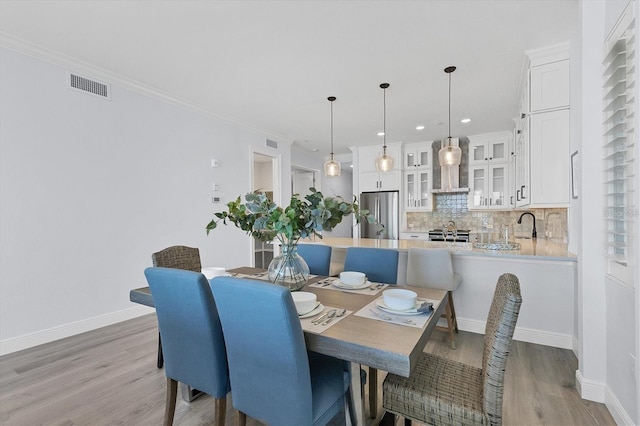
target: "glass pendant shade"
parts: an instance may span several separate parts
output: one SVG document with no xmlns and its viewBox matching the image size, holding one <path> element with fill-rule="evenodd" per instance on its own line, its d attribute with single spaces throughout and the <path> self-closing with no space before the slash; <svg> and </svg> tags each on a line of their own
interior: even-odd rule
<svg viewBox="0 0 640 426">
<path fill-rule="evenodd" d="M 449 135 L 446 140 L 446 144 L 440 149 L 438 154 L 440 166 L 459 166 L 461 163 L 462 151 L 460 147 L 452 145 L 451 128 L 451 73 L 456 70 L 456 66 L 449 66 L 443 70 L 448 74 L 449 78 Z"/>
<path fill-rule="evenodd" d="M 381 156 L 377 157 L 376 162 L 376 167 L 377 171 L 388 171 L 393 169 L 393 166 L 394 162 L 393 158 L 385 153 L 384 152 Z"/>
<path fill-rule="evenodd" d="M 336 161 L 332 154 L 331 158 L 324 163 L 324 172 L 326 176 L 340 176 L 341 172 L 341 166 L 340 162 Z"/>
<path fill-rule="evenodd" d="M 330 135 L 331 147 L 330 158 L 324 164 L 324 170 L 325 176 L 332 177 L 340 176 L 341 172 L 341 163 L 335 160 L 334 156 L 333 147 L 333 103 L 336 99 L 336 97 L 332 96 L 327 98 L 330 102 L 330 122 L 331 126 Z"/>
<path fill-rule="evenodd" d="M 439 163 L 441 166 L 448 165 L 460 165 L 461 163 L 462 151 L 460 147 L 456 146 L 452 146 L 449 138 L 447 145 L 442 147 L 439 151 L 438 155 L 439 159 Z"/>
</svg>

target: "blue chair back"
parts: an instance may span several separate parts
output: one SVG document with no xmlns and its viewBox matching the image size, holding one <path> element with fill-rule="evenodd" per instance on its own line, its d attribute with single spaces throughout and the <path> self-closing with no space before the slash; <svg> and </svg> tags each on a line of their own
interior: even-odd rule
<svg viewBox="0 0 640 426">
<path fill-rule="evenodd" d="M 230 384 L 225 345 L 220 321 L 209 283 L 201 273 L 169 268 L 154 267 L 144 270 L 150 288 L 156 310 L 161 337 L 165 364 L 165 373 L 167 377 L 202 391 L 216 398 L 223 398 L 230 390 Z"/>
<path fill-rule="evenodd" d="M 344 266 L 344 271 L 355 271 L 365 273 L 369 281 L 397 285 L 398 257 L 398 251 L 394 249 L 375 248 L 363 247 L 350 247 L 347 248 Z"/>
<path fill-rule="evenodd" d="M 297 244 L 297 253 L 303 258 L 309 267 L 311 274 L 325 276 L 330 276 L 330 268 L 332 249 L 330 246 L 315 244 Z"/>
<path fill-rule="evenodd" d="M 217 302 L 226 344 L 232 389 L 233 407 L 243 413 L 266 424 L 310 425 L 316 423 L 325 423 L 343 408 L 345 390 L 343 361 L 307 352 L 302 328 L 289 289 L 272 284 L 253 280 L 217 276 L 212 282 L 212 291 Z M 310 370 L 310 364 L 319 356 L 333 361 L 332 365 L 325 363 Z M 318 375 L 323 377 L 311 380 Z"/>
</svg>

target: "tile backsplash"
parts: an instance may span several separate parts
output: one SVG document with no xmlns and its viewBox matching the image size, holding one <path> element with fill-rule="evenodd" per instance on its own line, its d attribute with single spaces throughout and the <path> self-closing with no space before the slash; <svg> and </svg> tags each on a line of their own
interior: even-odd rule
<svg viewBox="0 0 640 426">
<path fill-rule="evenodd" d="M 568 236 L 567 209 L 560 208 L 552 209 L 534 209 L 503 211 L 481 210 L 468 211 L 467 194 L 463 193 L 448 193 L 446 194 L 434 194 L 434 210 L 430 212 L 406 212 L 406 230 L 410 232 L 425 232 L 432 229 L 439 229 L 450 221 L 454 221 L 457 229 L 467 229 L 476 234 L 485 231 L 497 233 L 503 224 L 513 224 L 513 230 L 515 237 L 530 237 L 532 229 L 532 218 L 528 216 L 523 217 L 522 224 L 517 224 L 518 219 L 523 212 L 532 212 L 536 218 L 537 238 L 548 238 L 566 241 Z"/>
</svg>

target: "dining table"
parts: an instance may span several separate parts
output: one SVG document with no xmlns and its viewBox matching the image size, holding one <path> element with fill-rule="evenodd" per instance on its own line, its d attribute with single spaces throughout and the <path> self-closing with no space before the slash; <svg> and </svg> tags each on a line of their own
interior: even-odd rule
<svg viewBox="0 0 640 426">
<path fill-rule="evenodd" d="M 377 369 L 405 377 L 410 375 L 448 302 L 448 293 L 443 290 L 403 285 L 399 286 L 373 283 L 356 291 L 336 286 L 336 277 L 312 276 L 302 290 L 316 294 L 325 311 L 332 309 L 345 309 L 345 315 L 328 323 L 312 324 L 313 318 L 301 320 L 307 349 L 311 351 L 335 357 L 349 362 L 351 373 L 351 393 L 357 425 L 364 425 L 366 417 L 360 375 L 361 366 L 366 366 L 370 368 L 369 381 L 370 403 L 373 407 L 370 413 L 371 418 L 376 418 Z M 396 314 L 379 308 L 383 290 L 388 287 L 409 289 L 417 293 L 419 300 L 427 300 L 433 303 L 433 310 L 429 313 L 409 315 Z M 241 267 L 228 270 L 229 275 L 244 278 L 266 280 L 266 270 L 252 267 Z M 154 306 L 151 292 L 147 286 L 130 290 L 130 301 L 152 307 Z"/>
</svg>

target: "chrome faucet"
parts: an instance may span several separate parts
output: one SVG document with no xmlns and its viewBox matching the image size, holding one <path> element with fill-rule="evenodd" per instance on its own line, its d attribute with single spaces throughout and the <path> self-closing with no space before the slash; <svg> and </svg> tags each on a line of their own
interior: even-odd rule
<svg viewBox="0 0 640 426">
<path fill-rule="evenodd" d="M 526 213 L 522 213 L 517 221 L 518 224 L 521 224 L 523 216 L 527 215 L 531 215 L 533 220 L 532 239 L 533 239 L 537 238 L 536 223 L 536 219 L 534 214 L 530 212 L 524 212 Z"/>
</svg>

